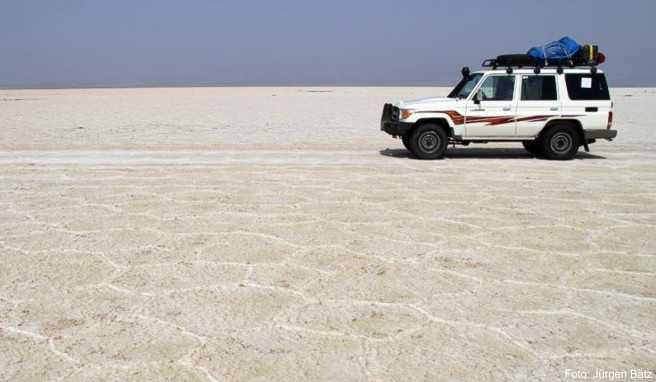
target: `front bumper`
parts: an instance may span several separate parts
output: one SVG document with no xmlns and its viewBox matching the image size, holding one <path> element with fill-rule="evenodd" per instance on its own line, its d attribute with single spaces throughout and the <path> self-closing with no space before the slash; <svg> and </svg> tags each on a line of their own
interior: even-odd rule
<svg viewBox="0 0 656 382">
<path fill-rule="evenodd" d="M 385 104 L 383 110 L 381 121 L 381 130 L 395 137 L 400 136 L 404 136 L 408 134 L 412 128 L 413 123 L 399 122 L 399 116 L 400 112 L 399 108 L 390 104 Z"/>
<path fill-rule="evenodd" d="M 603 139 L 610 140 L 614 139 L 617 135 L 617 130 L 603 129 L 596 129 L 594 130 L 584 130 L 585 137 L 586 141 L 590 140 Z"/>
</svg>

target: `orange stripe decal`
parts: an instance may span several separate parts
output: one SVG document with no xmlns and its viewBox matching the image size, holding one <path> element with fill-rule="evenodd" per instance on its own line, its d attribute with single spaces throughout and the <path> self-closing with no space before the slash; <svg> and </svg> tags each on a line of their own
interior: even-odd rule
<svg viewBox="0 0 656 382">
<path fill-rule="evenodd" d="M 465 123 L 487 123 L 488 126 L 493 126 L 506 124 L 516 122 L 539 122 L 546 121 L 550 118 L 558 116 L 554 115 L 536 115 L 520 117 L 508 116 L 477 116 L 465 117 L 458 112 L 453 110 L 445 110 L 441 111 L 421 111 L 418 113 L 438 113 L 447 114 L 451 119 L 455 125 L 461 125 Z"/>
</svg>

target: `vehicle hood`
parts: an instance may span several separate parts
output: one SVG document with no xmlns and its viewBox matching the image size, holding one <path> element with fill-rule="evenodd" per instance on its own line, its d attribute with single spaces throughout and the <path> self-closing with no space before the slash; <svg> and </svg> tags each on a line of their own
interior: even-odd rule
<svg viewBox="0 0 656 382">
<path fill-rule="evenodd" d="M 435 98 L 425 98 L 413 100 L 401 101 L 398 107 L 408 109 L 413 109 L 418 111 L 425 110 L 429 110 L 437 108 L 441 109 L 446 108 L 456 108 L 463 105 L 465 101 L 462 99 L 451 98 L 441 97 Z"/>
</svg>

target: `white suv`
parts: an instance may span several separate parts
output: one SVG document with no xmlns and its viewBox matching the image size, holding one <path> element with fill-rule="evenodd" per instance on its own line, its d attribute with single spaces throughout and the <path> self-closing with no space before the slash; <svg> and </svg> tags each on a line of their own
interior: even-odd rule
<svg viewBox="0 0 656 382">
<path fill-rule="evenodd" d="M 572 159 L 582 145 L 589 152 L 588 145 L 599 139 L 611 140 L 617 136 L 616 130 L 611 130 L 613 107 L 604 73 L 595 67 L 577 68 L 514 68 L 484 70 L 470 73 L 468 68 L 463 68 L 463 79 L 446 98 L 432 98 L 401 102 L 397 105 L 385 104 L 380 129 L 395 137 L 401 137 L 405 147 L 417 157 L 423 159 L 437 159 L 443 157 L 449 144 L 462 144 L 496 142 L 521 142 L 527 150 L 535 155 L 550 159 L 565 160 Z"/>
</svg>

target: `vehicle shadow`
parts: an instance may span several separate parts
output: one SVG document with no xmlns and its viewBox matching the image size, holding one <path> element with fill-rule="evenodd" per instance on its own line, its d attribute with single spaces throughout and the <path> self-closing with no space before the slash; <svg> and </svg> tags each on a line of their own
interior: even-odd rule
<svg viewBox="0 0 656 382">
<path fill-rule="evenodd" d="M 480 158 L 507 159 L 532 159 L 537 158 L 532 154 L 528 153 L 525 149 L 517 148 L 449 148 L 446 153 L 446 158 L 453 159 Z M 402 149 L 393 149 L 387 148 L 378 152 L 382 155 L 390 157 L 416 159 L 408 150 Z M 580 150 L 575 158 L 576 160 L 599 159 L 606 159 L 605 157 L 584 152 Z"/>
</svg>

